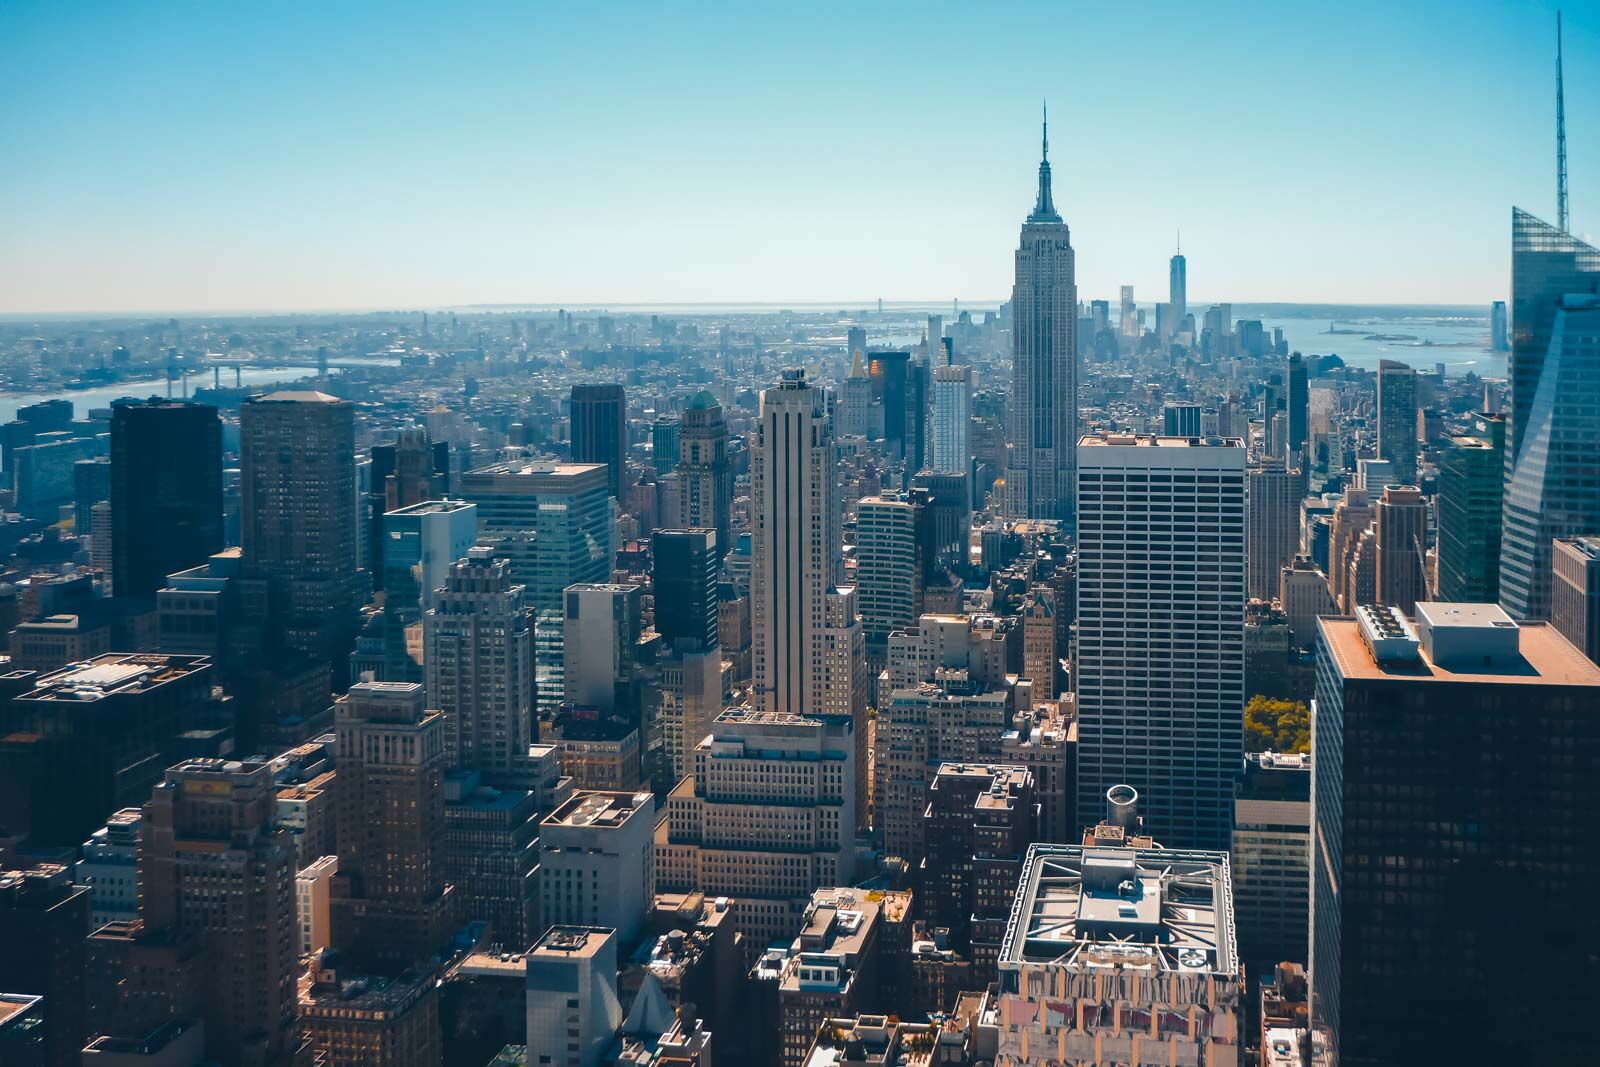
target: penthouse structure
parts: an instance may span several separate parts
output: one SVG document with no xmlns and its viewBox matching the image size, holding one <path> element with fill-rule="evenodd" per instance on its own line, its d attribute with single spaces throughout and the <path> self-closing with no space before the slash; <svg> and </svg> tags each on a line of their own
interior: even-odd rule
<svg viewBox="0 0 1600 1067">
<path fill-rule="evenodd" d="M 999 958 L 998 1045 L 995 1067 L 1021 1067 L 1052 1061 L 1079 1064 L 1176 1063 L 1207 1067 L 1233 1067 L 1242 1061 L 1241 1006 L 1245 976 L 1237 954 L 1227 853 L 1149 848 L 1034 845 L 1027 854 Z"/>
<path fill-rule="evenodd" d="M 1600 939 L 1600 919 L 1589 905 L 1600 870 L 1600 782 L 1592 771 L 1600 759 L 1600 669 L 1549 625 L 1517 625 L 1496 605 L 1420 602 L 1414 627 L 1394 608 L 1361 607 L 1355 619 L 1320 619 L 1312 759 L 1311 1013 L 1313 1027 L 1325 1033 L 1340 1064 L 1582 1061 L 1593 1039 L 1588 991 L 1598 979 L 1592 946 Z M 1506 966 L 1531 950 L 1548 982 L 1508 980 Z"/>
<path fill-rule="evenodd" d="M 792 932 L 814 888 L 853 880 L 855 809 L 856 746 L 848 723 L 736 707 L 722 712 L 694 751 L 693 773 L 678 783 L 666 799 L 667 818 L 656 830 L 656 871 L 659 888 L 729 896 L 737 929 L 746 936 L 747 950 L 755 952 Z"/>
</svg>

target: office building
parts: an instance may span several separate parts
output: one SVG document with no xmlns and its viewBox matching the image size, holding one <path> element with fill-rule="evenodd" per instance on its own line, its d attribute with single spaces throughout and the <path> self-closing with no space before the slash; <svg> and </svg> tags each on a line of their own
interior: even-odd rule
<svg viewBox="0 0 1600 1067">
<path fill-rule="evenodd" d="M 755 687 L 757 700 L 765 709 L 800 714 L 819 710 L 825 697 L 820 639 L 827 613 L 827 602 L 842 575 L 840 515 L 832 431 L 823 390 L 808 383 L 803 370 L 785 371 L 779 386 L 763 391 L 751 462 L 752 557 L 751 590 Z"/>
<path fill-rule="evenodd" d="M 915 867 L 927 852 L 925 813 L 931 780 L 943 763 L 993 761 L 999 757 L 1001 738 L 1009 723 L 1013 705 L 1011 693 L 1003 687 L 989 688 L 971 678 L 965 670 L 937 669 L 933 681 L 892 690 L 880 703 L 875 725 L 873 801 L 876 826 L 881 830 L 886 853 L 903 858 Z"/>
<path fill-rule="evenodd" d="M 1058 692 L 1057 681 L 1060 657 L 1057 646 L 1058 629 L 1052 593 L 1045 589 L 1035 589 L 1027 595 L 1020 609 L 1023 634 L 1023 676 L 1032 682 L 1032 699 L 1037 700 L 1054 700 Z"/>
<path fill-rule="evenodd" d="M 1551 625 L 1592 661 L 1600 664 L 1600 536 L 1586 536 L 1558 539 L 1553 546 L 1553 575 Z"/>
<path fill-rule="evenodd" d="M 152 400 L 113 404 L 111 422 L 111 474 L 112 558 L 113 588 L 117 596 L 153 599 L 170 573 L 196 566 L 223 548 L 221 429 L 216 408 L 181 402 Z"/>
<path fill-rule="evenodd" d="M 1371 528 L 1375 515 L 1371 494 L 1365 488 L 1349 487 L 1335 505 L 1330 528 L 1328 579 L 1331 593 L 1341 611 L 1353 613 L 1358 601 L 1350 596 L 1354 566 L 1362 535 Z M 1370 602 L 1370 597 L 1360 602 Z"/>
<path fill-rule="evenodd" d="M 384 668 L 379 681 L 421 681 L 423 677 L 424 642 L 423 619 L 438 590 L 445 586 L 454 564 L 474 546 L 477 536 L 476 505 L 462 501 L 434 500 L 387 512 L 384 517 L 384 542 L 381 550 L 385 593 L 383 602 Z"/>
<path fill-rule="evenodd" d="M 462 476 L 463 497 L 477 504 L 481 532 L 498 542 L 511 560 L 513 581 L 523 586 L 535 619 L 535 662 L 537 707 L 542 714 L 549 714 L 564 699 L 562 627 L 564 619 L 564 591 L 570 584 L 608 582 L 614 555 L 615 505 L 609 494 L 608 471 L 604 466 L 518 459 L 500 462 L 470 471 Z"/>
<path fill-rule="evenodd" d="M 677 471 L 680 482 L 680 505 L 679 524 L 686 528 L 716 530 L 716 549 L 720 560 L 732 543 L 730 524 L 734 477 L 728 451 L 728 433 L 721 408 L 710 392 L 703 390 L 690 399 L 681 417 Z"/>
<path fill-rule="evenodd" d="M 1311 763 L 1308 755 L 1265 752 L 1246 755 L 1235 804 L 1230 858 L 1240 954 L 1247 962 L 1269 964 L 1289 960 L 1303 963 L 1307 958 L 1310 871 L 1312 866 L 1310 806 Z"/>
<path fill-rule="evenodd" d="M 1435 599 L 1447 602 L 1493 603 L 1498 602 L 1505 453 L 1505 418 L 1501 415 L 1482 413 L 1475 415 L 1470 433 L 1447 437 L 1440 443 L 1436 502 L 1438 531 Z"/>
<path fill-rule="evenodd" d="M 451 933 L 453 894 L 444 879 L 445 822 L 443 780 L 445 761 L 443 715 L 424 707 L 422 686 L 414 683 L 361 682 L 351 687 L 336 706 L 337 757 L 341 796 L 338 811 L 339 871 L 335 877 L 331 915 L 333 945 L 347 962 L 363 970 L 392 970 L 432 957 Z"/>
<path fill-rule="evenodd" d="M 840 436 L 867 438 L 871 427 L 872 391 L 872 380 L 863 363 L 865 351 L 863 338 L 862 347 L 851 347 L 851 368 L 842 386 L 842 398 L 838 407 L 840 421 L 839 430 Z"/>
<path fill-rule="evenodd" d="M 937 769 L 927 790 L 928 803 L 924 812 L 926 855 L 920 870 L 918 895 L 922 914 L 932 927 L 949 929 L 951 946 L 971 960 L 978 987 L 996 979 L 995 968 L 1026 852 L 1038 839 L 1038 809 L 1032 774 L 1027 768 L 994 764 L 944 763 Z"/>
<path fill-rule="evenodd" d="M 265 581 L 273 644 L 329 663 L 337 684 L 355 640 L 358 612 L 365 598 L 358 547 L 353 405 L 326 393 L 288 391 L 251 398 L 242 405 L 240 415 L 243 560 L 248 573 Z"/>
<path fill-rule="evenodd" d="M 708 651 L 718 647 L 718 607 L 717 574 L 720 559 L 716 531 L 712 529 L 665 529 L 655 531 L 651 539 L 652 574 L 651 587 L 654 610 L 654 627 L 667 650 Z"/>
<path fill-rule="evenodd" d="M 656 832 L 656 875 L 659 889 L 731 897 L 734 922 L 752 952 L 792 933 L 814 888 L 853 881 L 857 751 L 850 724 L 736 707 L 723 712 L 694 750 L 692 773 L 677 784 L 665 800 L 667 817 Z"/>
<path fill-rule="evenodd" d="M 1044 518 L 1064 520 L 1069 533 L 1074 529 L 1075 453 L 1078 435 L 1075 266 L 1069 231 L 1053 205 L 1047 135 L 1039 170 L 1039 185 L 1036 205 L 1023 224 L 1017 253 L 1011 307 L 1012 322 L 1013 380 L 1007 412 L 1011 424 L 1005 478 L 1005 513 L 1013 519 Z"/>
<path fill-rule="evenodd" d="M 392 1064 L 396 1067 L 430 1067 L 441 1062 L 443 1054 L 437 977 L 427 968 L 377 975 L 359 973 L 336 951 L 326 950 L 313 957 L 298 979 L 298 1018 L 312 1046 L 318 1067 L 366 1067 L 373 1064 Z"/>
<path fill-rule="evenodd" d="M 77 1067 L 88 1032 L 84 988 L 88 963 L 84 940 L 90 931 L 90 894 L 87 888 L 74 882 L 67 866 L 47 863 L 25 869 L 0 870 L 0 972 L 6 992 L 42 998 L 42 1063 L 48 1067 Z M 29 1041 L 33 1051 L 39 1051 L 37 1042 Z"/>
<path fill-rule="evenodd" d="M 1393 607 L 1362 607 L 1354 619 L 1321 619 L 1312 750 L 1313 847 L 1310 960 L 1312 1024 L 1330 1035 L 1340 1064 L 1582 1062 L 1593 1042 L 1588 1007 L 1598 973 L 1591 947 L 1600 936 L 1600 921 L 1587 906 L 1600 872 L 1600 783 L 1591 771 L 1600 759 L 1600 670 L 1549 625 L 1516 626 L 1496 605 L 1418 603 L 1415 628 Z M 1534 947 L 1537 971 L 1561 981 L 1522 981 L 1511 962 Z"/>
<path fill-rule="evenodd" d="M 1179 439 L 1107 434 L 1084 438 L 1079 449 L 1078 647 L 1074 666 L 1079 726 L 1079 810 L 1096 810 L 1108 787 L 1125 781 L 1146 797 L 1146 815 L 1158 839 L 1173 845 L 1226 848 L 1232 815 L 1233 781 L 1243 754 L 1244 614 L 1246 595 L 1245 449 L 1238 439 Z"/>
<path fill-rule="evenodd" d="M 295 882 L 296 913 L 298 930 L 298 951 L 303 957 L 318 953 L 331 946 L 331 910 L 330 905 L 332 880 L 338 869 L 337 855 L 323 855 L 299 870 Z"/>
<path fill-rule="evenodd" d="M 650 426 L 652 468 L 658 477 L 676 471 L 679 460 L 681 423 L 678 417 L 660 414 Z"/>
<path fill-rule="evenodd" d="M 1304 480 L 1299 470 L 1271 462 L 1249 468 L 1246 478 L 1248 516 L 1247 533 L 1247 593 L 1250 598 L 1271 601 L 1278 595 L 1281 573 L 1284 567 L 1292 562 L 1299 548 L 1300 536 L 1299 510 L 1304 491 Z"/>
<path fill-rule="evenodd" d="M 913 628 L 890 635 L 887 666 L 878 680 L 879 706 L 887 702 L 892 691 L 935 681 L 941 671 L 964 671 L 970 682 L 987 690 L 1000 690 L 1006 687 L 1006 677 L 1021 660 L 1021 632 L 1015 620 L 992 615 L 928 615 L 921 616 Z"/>
<path fill-rule="evenodd" d="M 1379 362 L 1377 378 L 1378 456 L 1393 464 L 1394 480 L 1402 484 L 1415 484 L 1418 451 L 1417 432 L 1417 374 L 1410 366 L 1390 359 Z M 1369 483 L 1366 488 L 1374 491 L 1377 487 Z"/>
<path fill-rule="evenodd" d="M 972 375 L 970 367 L 958 365 L 941 365 L 933 367 L 933 420 L 931 430 L 931 469 L 939 472 L 968 474 L 971 464 L 971 447 L 970 438 Z"/>
<path fill-rule="evenodd" d="M 296 1022 L 295 985 L 299 942 L 293 850 L 286 833 L 275 825 L 276 787 L 270 764 L 256 760 L 191 759 L 170 768 L 144 807 L 138 860 L 142 937 L 155 942 L 167 936 L 196 939 L 202 948 L 197 960 L 203 969 L 202 1015 L 208 1055 L 222 1064 L 291 1064 L 302 1043 Z"/>
<path fill-rule="evenodd" d="M 1427 597 L 1426 563 L 1427 505 L 1419 490 L 1413 486 L 1387 485 L 1375 507 L 1376 587 L 1376 603 L 1394 606 L 1409 615 L 1415 603 Z"/>
<path fill-rule="evenodd" d="M 1507 612 L 1518 620 L 1547 618 L 1550 611 L 1551 545 L 1554 539 L 1600 531 L 1600 492 L 1596 492 L 1592 472 L 1600 467 L 1600 304 L 1600 250 L 1515 208 L 1513 218 L 1510 395 L 1502 539 L 1500 599 Z"/>
<path fill-rule="evenodd" d="M 452 888 L 461 922 L 483 922 L 491 940 L 507 948 L 518 949 L 530 943 L 544 927 L 539 915 L 538 878 L 538 793 L 528 789 L 487 786 L 477 770 L 458 770 L 445 775 L 445 875 Z"/>
<path fill-rule="evenodd" d="M 121 808 L 144 803 L 166 768 L 178 758 L 178 737 L 199 724 L 211 699 L 212 667 L 203 657 L 153 654 L 107 654 L 27 682 L 8 703 L 0 702 L 0 825 L 26 835 L 34 846 L 76 846 L 106 822 L 107 817 Z"/>
<path fill-rule="evenodd" d="M 141 808 L 129 807 L 117 811 L 81 845 L 80 858 L 73 867 L 73 881 L 90 889 L 90 922 L 95 929 L 109 922 L 130 922 L 138 918 L 138 887 L 137 864 L 138 844 L 143 815 Z"/>
<path fill-rule="evenodd" d="M 620 503 L 628 449 L 627 416 L 624 389 L 621 384 L 582 384 L 571 387 L 571 422 L 572 460 L 578 464 L 603 464 L 607 469 L 608 493 Z"/>
<path fill-rule="evenodd" d="M 635 673 L 642 625 L 641 588 L 635 584 L 574 584 L 565 591 L 565 701 L 636 725 L 640 724 L 640 680 Z"/>
<path fill-rule="evenodd" d="M 806 1067 L 806 1055 L 825 1020 L 836 1015 L 852 1014 L 877 1001 L 882 963 L 884 895 L 847 888 L 820 888 L 811 895 L 777 984 L 781 1067 Z"/>
<path fill-rule="evenodd" d="M 563 1067 L 602 1067 L 604 1056 L 624 1018 L 617 990 L 618 941 L 616 931 L 606 928 L 556 925 L 547 930 L 526 954 L 527 992 L 527 1044 L 525 1063 Z"/>
<path fill-rule="evenodd" d="M 1009 727 L 1002 735 L 999 761 L 1002 765 L 1025 767 L 1032 776 L 1038 812 L 1038 839 L 1044 841 L 1072 840 L 1079 828 L 1076 787 L 1078 731 L 1070 700 L 1056 702 L 1039 702 L 1029 709 L 1017 711 Z"/>
<path fill-rule="evenodd" d="M 548 926 L 603 925 L 615 930 L 620 946 L 632 946 L 640 936 L 657 891 L 654 840 L 657 819 L 654 795 L 648 792 L 607 792 L 578 790 L 542 820 L 539 827 L 541 921 Z"/>
<path fill-rule="evenodd" d="M 530 747 L 537 741 L 537 725 L 533 713 L 533 633 L 529 621 L 524 587 L 513 582 L 510 562 L 486 547 L 475 547 L 451 566 L 445 583 L 423 620 L 428 701 L 443 715 L 446 767 L 479 771 L 489 784 L 526 788 Z"/>
<path fill-rule="evenodd" d="M 1188 313 L 1186 277 L 1186 258 L 1179 252 L 1172 256 L 1169 262 L 1169 301 L 1174 322 L 1180 327 Z"/>
<path fill-rule="evenodd" d="M 375 591 L 383 589 L 383 518 L 386 513 L 434 500 L 446 499 L 449 494 L 449 443 L 445 441 L 431 442 L 425 428 L 402 429 L 393 443 L 372 445 L 366 482 L 365 527 L 369 543 L 364 564 L 372 574 Z"/>
<path fill-rule="evenodd" d="M 1305 454 L 1309 439 L 1310 419 L 1310 403 L 1308 371 L 1304 358 L 1298 351 L 1289 355 L 1287 372 L 1288 382 L 1287 413 L 1288 417 L 1288 461 L 1290 466 L 1305 469 L 1307 465 Z"/>
<path fill-rule="evenodd" d="M 1234 1067 L 1243 1062 L 1242 999 L 1245 993 L 1244 972 L 1237 953 L 1228 857 L 1225 852 L 1189 851 L 1152 847 L 1041 845 L 1029 849 L 1016 892 L 1018 898 L 1000 950 L 998 1003 L 998 1064 L 1037 1064 L 1051 1059 L 1074 1064 L 1182 1063 L 1202 1067 Z"/>
<path fill-rule="evenodd" d="M 856 591 L 863 635 L 876 663 L 881 661 L 890 632 L 911 626 L 917 615 L 921 579 L 917 539 L 918 508 L 900 493 L 862 498 L 857 505 L 856 560 Z"/>
<path fill-rule="evenodd" d="M 1163 406 L 1163 432 L 1164 436 L 1187 437 L 1198 437 L 1202 434 L 1201 419 L 1202 412 L 1199 403 L 1168 401 Z"/>
<path fill-rule="evenodd" d="M 907 499 L 919 508 L 919 554 L 924 588 L 936 582 L 949 570 L 960 570 L 968 564 L 971 518 L 971 483 L 968 475 L 933 471 L 919 471 L 913 478 Z"/>
<path fill-rule="evenodd" d="M 1288 624 L 1293 644 L 1295 648 L 1309 648 L 1314 644 L 1316 635 L 1316 620 L 1318 616 L 1338 613 L 1326 576 L 1305 555 L 1297 555 L 1281 572 L 1278 599 Z"/>
<path fill-rule="evenodd" d="M 641 725 L 629 717 L 569 703 L 561 706 L 554 722 L 554 737 L 559 742 L 562 772 L 577 790 L 634 791 L 644 786 Z"/>
</svg>

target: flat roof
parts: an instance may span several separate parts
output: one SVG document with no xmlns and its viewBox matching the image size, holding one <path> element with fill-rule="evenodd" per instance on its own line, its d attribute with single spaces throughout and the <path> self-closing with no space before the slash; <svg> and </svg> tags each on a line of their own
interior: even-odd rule
<svg viewBox="0 0 1600 1067">
<path fill-rule="evenodd" d="M 653 795 L 648 792 L 581 791 L 574 794 L 542 821 L 542 826 L 558 825 L 576 827 L 616 828 L 639 811 L 654 811 Z"/>
<path fill-rule="evenodd" d="M 1208 436 L 1200 437 L 1174 436 L 1131 433 L 1084 434 L 1079 440 L 1079 447 L 1134 447 L 1157 448 L 1244 448 L 1243 439 L 1236 437 Z"/>
<path fill-rule="evenodd" d="M 570 926 L 551 926 L 526 953 L 527 958 L 542 957 L 554 957 L 593 956 L 609 941 L 615 937 L 616 932 L 613 928 Z"/>
<path fill-rule="evenodd" d="M 1362 638 L 1356 619 L 1346 617 L 1319 617 L 1318 624 L 1324 641 L 1341 676 L 1346 679 L 1521 684 L 1550 684 L 1600 687 L 1600 668 L 1547 623 L 1520 624 L 1520 661 L 1468 671 L 1451 670 L 1434 664 L 1419 645 L 1417 657 L 1409 662 L 1377 663 Z"/>
<path fill-rule="evenodd" d="M 1171 849 L 1036 845 L 1029 847 L 999 958 L 1000 966 L 1043 965 L 1080 969 L 1126 966 L 1161 971 L 1235 976 L 1239 970 L 1227 853 Z"/>
</svg>

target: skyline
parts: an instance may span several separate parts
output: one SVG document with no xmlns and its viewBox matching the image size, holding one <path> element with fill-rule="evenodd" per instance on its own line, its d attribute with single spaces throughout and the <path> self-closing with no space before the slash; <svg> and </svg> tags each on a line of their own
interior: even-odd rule
<svg viewBox="0 0 1600 1067">
<path fill-rule="evenodd" d="M 1165 4 L 1122 50 L 1106 46 L 1123 29 L 1108 17 L 1015 4 L 978 25 L 940 7 L 913 24 L 894 8 L 855 13 L 848 32 L 789 13 L 724 11 L 678 18 L 643 8 L 605 25 L 588 12 L 535 12 L 489 4 L 448 24 L 425 21 L 419 8 L 312 10 L 222 12 L 183 3 L 148 11 L 20 3 L 0 15 L 10 46 L 0 90 L 31 105 L 0 116 L 0 147 L 30 164 L 0 176 L 17 221 L 0 239 L 0 313 L 25 315 L 570 305 L 805 304 L 930 301 L 997 302 L 1007 290 L 1013 227 L 1033 198 L 1040 97 L 1054 102 L 1057 202 L 1078 251 L 1082 298 L 1111 298 L 1130 282 L 1142 304 L 1165 290 L 1166 264 L 1181 228 L 1195 293 L 1240 302 L 1481 305 L 1507 296 L 1504 217 L 1512 204 L 1555 219 L 1555 6 L 1425 5 L 1397 14 L 1372 6 L 1366 35 L 1258 5 L 1234 5 L 1198 26 Z M 1600 193 L 1600 11 L 1567 10 L 1564 16 L 1569 167 L 1576 236 L 1592 232 Z M 1056 70 L 1040 71 L 1054 54 L 999 32 L 1039 16 L 1071 29 Z M 1193 99 L 1228 119 L 1175 111 Z"/>
</svg>

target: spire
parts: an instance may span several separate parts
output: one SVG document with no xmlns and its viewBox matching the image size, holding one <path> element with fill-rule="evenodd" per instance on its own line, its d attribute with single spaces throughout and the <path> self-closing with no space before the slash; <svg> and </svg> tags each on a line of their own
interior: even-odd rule
<svg viewBox="0 0 1600 1067">
<path fill-rule="evenodd" d="M 1051 172 L 1048 160 L 1048 116 L 1046 103 L 1043 114 L 1042 139 L 1042 152 L 1039 173 L 1039 190 L 1035 208 L 1028 218 L 1028 222 L 1060 222 L 1061 218 L 1054 208 L 1051 193 Z"/>
<path fill-rule="evenodd" d="M 1557 11 L 1557 172 L 1558 227 L 1563 232 L 1569 232 L 1567 168 L 1564 109 L 1564 99 L 1561 22 L 1561 12 Z"/>
</svg>

